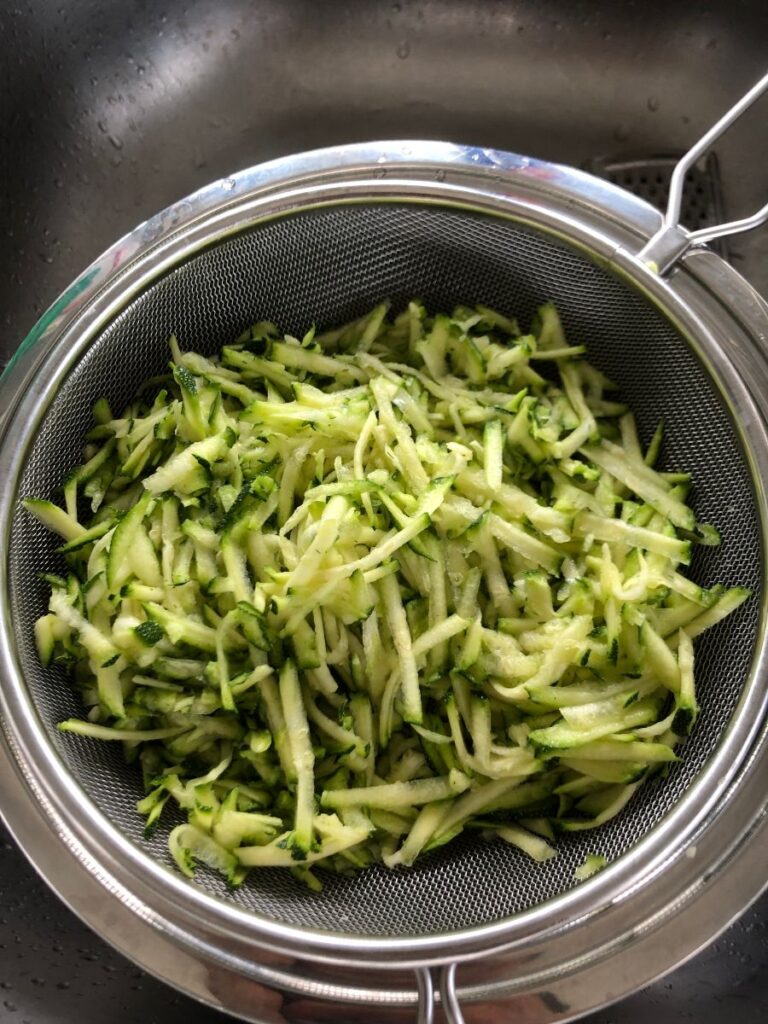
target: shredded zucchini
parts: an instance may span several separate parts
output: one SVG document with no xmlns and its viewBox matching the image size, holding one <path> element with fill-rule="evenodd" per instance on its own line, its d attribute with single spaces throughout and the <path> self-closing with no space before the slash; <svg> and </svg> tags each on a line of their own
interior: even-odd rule
<svg viewBox="0 0 768 1024">
<path fill-rule="evenodd" d="M 583 863 L 574 870 L 574 880 L 579 881 L 584 881 L 605 868 L 607 865 L 607 861 L 605 857 L 601 855 L 588 854 Z"/>
<path fill-rule="evenodd" d="M 313 870 L 355 871 L 375 862 L 405 866 L 469 828 L 514 845 L 538 862 L 554 857 L 556 833 L 596 827 L 620 812 L 646 777 L 677 758 L 676 747 L 696 722 L 693 638 L 732 612 L 750 595 L 743 588 L 699 587 L 682 575 L 695 543 L 715 544 L 719 535 L 687 505 L 688 474 L 657 471 L 662 427 L 644 452 L 630 411 L 606 396 L 614 387 L 566 339 L 554 305 L 542 307 L 530 334 L 522 336 L 514 319 L 482 306 L 431 316 L 416 300 L 394 318 L 385 303 L 349 325 L 297 339 L 262 321 L 212 358 L 184 351 L 172 337 L 169 374 L 147 386 L 119 416 L 99 399 L 82 461 L 64 481 L 60 505 L 30 497 L 25 508 L 61 538 L 62 576 L 47 576 L 51 603 L 34 630 L 43 665 L 68 669 L 81 692 L 88 714 L 60 724 L 63 731 L 123 744 L 127 759 L 141 764 L 146 792 L 137 809 L 155 829 L 169 800 L 189 817 L 169 834 L 169 851 L 184 874 L 201 861 L 238 886 L 253 867 L 283 865 L 314 890 L 321 884 Z M 578 878 L 599 867 L 591 857 Z"/>
</svg>

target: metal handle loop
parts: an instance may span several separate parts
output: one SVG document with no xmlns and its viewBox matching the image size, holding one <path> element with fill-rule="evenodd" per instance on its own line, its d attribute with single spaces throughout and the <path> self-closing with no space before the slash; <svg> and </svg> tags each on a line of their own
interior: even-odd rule
<svg viewBox="0 0 768 1024">
<path fill-rule="evenodd" d="M 464 1019 L 459 1003 L 455 984 L 456 962 L 444 966 L 441 972 L 440 981 L 440 992 L 444 1015 L 448 1024 L 465 1024 Z"/>
<path fill-rule="evenodd" d="M 685 175 L 695 163 L 728 128 L 768 89 L 768 74 L 766 74 L 704 134 L 677 163 L 671 179 L 668 203 L 662 226 L 639 253 L 639 258 L 645 262 L 655 264 L 659 273 L 664 273 L 694 244 L 752 229 L 768 221 L 768 203 L 751 216 L 723 224 L 688 232 L 681 228 L 679 221 Z"/>
<path fill-rule="evenodd" d="M 416 974 L 418 997 L 417 1024 L 433 1024 L 434 1016 L 434 989 L 431 972 L 429 968 L 421 968 L 415 972 Z"/>
<path fill-rule="evenodd" d="M 442 968 L 440 973 L 439 986 L 440 997 L 446 1024 L 466 1024 L 459 1003 L 455 985 L 456 962 Z M 418 999 L 417 1024 L 433 1024 L 434 1016 L 434 985 L 430 968 L 421 968 L 415 972 L 417 981 Z"/>
</svg>

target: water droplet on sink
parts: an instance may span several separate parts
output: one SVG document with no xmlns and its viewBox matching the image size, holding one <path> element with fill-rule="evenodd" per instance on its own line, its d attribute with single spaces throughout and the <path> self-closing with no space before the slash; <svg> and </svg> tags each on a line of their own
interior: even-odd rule
<svg viewBox="0 0 768 1024">
<path fill-rule="evenodd" d="M 402 40 L 398 45 L 396 51 L 397 55 L 399 59 L 405 59 L 409 56 L 410 52 L 410 43 L 406 40 Z"/>
<path fill-rule="evenodd" d="M 446 172 L 443 170 L 438 170 L 435 176 L 437 181 L 441 182 L 445 180 L 446 176 Z"/>
<path fill-rule="evenodd" d="M 235 180 L 232 178 L 227 178 L 222 181 L 222 188 L 227 191 L 230 191 L 234 189 L 236 184 Z"/>
<path fill-rule="evenodd" d="M 117 149 L 122 149 L 123 145 L 122 140 L 118 137 L 110 133 L 109 138 L 110 143 Z"/>
<path fill-rule="evenodd" d="M 648 109 L 652 112 L 658 111 L 660 104 L 659 99 L 655 96 L 650 96 L 647 101 L 647 105 Z"/>
</svg>

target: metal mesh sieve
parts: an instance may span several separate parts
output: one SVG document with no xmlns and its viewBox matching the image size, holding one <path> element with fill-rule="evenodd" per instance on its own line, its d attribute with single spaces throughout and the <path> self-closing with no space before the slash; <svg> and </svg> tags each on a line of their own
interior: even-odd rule
<svg viewBox="0 0 768 1024">
<path fill-rule="evenodd" d="M 430 310 L 449 309 L 456 303 L 483 302 L 517 315 L 525 325 L 540 302 L 551 298 L 559 307 L 570 341 L 587 344 L 590 359 L 617 382 L 637 416 L 641 436 L 647 441 L 662 413 L 668 425 L 663 467 L 691 470 L 696 483 L 694 505 L 700 518 L 716 523 L 725 538 L 721 548 L 698 550 L 692 573 L 697 582 L 760 586 L 761 543 L 749 467 L 727 408 L 706 369 L 667 319 L 643 297 L 571 248 L 543 234 L 493 218 L 433 206 L 372 204 L 333 207 L 289 216 L 220 243 L 177 268 L 132 302 L 93 344 L 59 390 L 29 451 L 17 495 L 51 496 L 68 468 L 77 463 L 93 400 L 103 393 L 117 409 L 128 400 L 141 380 L 162 370 L 168 359 L 167 338 L 174 331 L 184 346 L 210 354 L 256 319 L 271 318 L 285 330 L 300 334 L 314 320 L 325 327 L 360 314 L 387 296 L 400 308 L 411 296 L 421 295 Z M 600 830 L 561 839 L 558 859 L 538 866 L 507 845 L 461 839 L 409 870 L 371 869 L 352 879 L 328 878 L 322 895 L 309 894 L 285 872 L 252 872 L 245 886 L 231 895 L 217 876 L 201 873 L 197 880 L 212 893 L 284 923 L 373 937 L 429 935 L 496 921 L 556 896 L 572 885 L 573 871 L 587 853 L 601 853 L 612 861 L 627 851 L 680 800 L 701 771 L 731 717 L 748 674 L 757 635 L 758 602 L 754 600 L 703 638 L 697 647 L 697 673 L 702 712 L 681 764 L 643 788 L 622 817 Z M 126 768 L 115 746 L 58 734 L 55 723 L 81 709 L 65 677 L 39 667 L 33 641 L 32 622 L 44 610 L 46 591 L 36 574 L 57 565 L 50 536 L 20 510 L 14 518 L 9 555 L 11 606 L 22 669 L 45 728 L 73 776 L 108 818 L 146 855 L 170 864 L 162 828 L 153 840 L 145 841 L 134 803 L 141 792 L 138 771 Z"/>
</svg>

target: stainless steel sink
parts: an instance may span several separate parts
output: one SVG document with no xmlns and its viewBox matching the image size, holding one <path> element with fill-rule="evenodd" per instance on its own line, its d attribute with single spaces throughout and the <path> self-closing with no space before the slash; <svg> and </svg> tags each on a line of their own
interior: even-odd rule
<svg viewBox="0 0 768 1024">
<path fill-rule="evenodd" d="M 6 358 L 39 314 L 92 258 L 141 219 L 210 180 L 247 165 L 291 151 L 377 137 L 428 137 L 492 146 L 579 165 L 601 157 L 654 157 L 684 150 L 763 70 L 768 54 L 768 8 L 761 1 L 706 4 L 673 0 L 665 4 L 584 0 L 417 0 L 320 3 L 309 0 L 195 0 L 189 3 L 146 3 L 132 0 L 55 4 L 33 0 L 24 7 L 1 12 L 3 89 L 0 176 L 4 271 L 0 285 L 3 322 L 2 353 Z M 756 208 L 765 195 L 768 148 L 768 101 L 762 102 L 717 146 L 726 210 L 732 215 Z M 768 291 L 768 230 L 733 240 L 730 258 L 764 292 Z"/>
<path fill-rule="evenodd" d="M 5 363 L 41 313 L 91 260 L 139 221 L 204 184 L 235 170 L 292 151 L 374 138 L 436 138 L 506 149 L 611 173 L 611 165 L 670 156 L 687 148 L 768 65 L 768 5 L 762 0 L 708 3 L 595 0 L 345 0 L 191 0 L 187 3 L 110 0 L 30 1 L 0 9 L 0 317 L 0 358 Z M 26 901 L 8 889 L 0 898 L 0 986 L 16 985 L 17 995 L 0 992 L 0 1019 L 92 1023 L 113 1011 L 116 1024 L 153 1016 L 160 999 L 165 1020 L 211 1020 L 207 1009 L 168 1010 L 169 998 L 111 953 L 100 953 L 121 982 L 117 1008 L 94 987 L 105 971 L 80 962 L 97 944 L 47 892 L 39 892 L 15 849 L 0 849 L 4 883 L 18 871 L 26 881 Z M 757 977 L 766 960 L 766 901 L 749 916 L 750 927 L 729 934 L 723 956 L 711 954 L 617 1010 L 594 1017 L 595 1022 L 675 1020 L 691 1005 L 702 1024 L 738 1012 L 741 1024 L 762 1021 L 768 989 Z M 757 105 L 716 147 L 720 198 L 729 218 L 752 211 L 768 199 L 768 98 Z M 768 228 L 729 240 L 729 257 L 763 294 L 768 294 Z M 72 999 L 62 963 L 79 963 L 78 983 L 90 998 Z M 46 941 L 21 970 L 9 934 L 25 947 Z M 61 979 L 61 987 L 38 985 L 34 977 Z M 134 994 L 138 979 L 152 1002 Z M 711 1016 L 707 1017 L 706 991 L 712 991 Z M 638 171 L 633 185 L 649 188 Z"/>
</svg>

